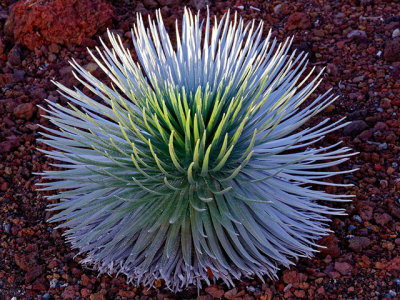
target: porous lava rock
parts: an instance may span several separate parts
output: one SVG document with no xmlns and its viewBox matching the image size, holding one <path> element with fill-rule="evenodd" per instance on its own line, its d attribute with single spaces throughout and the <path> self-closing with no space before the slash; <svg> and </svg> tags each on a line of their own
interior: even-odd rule
<svg viewBox="0 0 400 300">
<path fill-rule="evenodd" d="M 395 39 L 387 41 L 385 45 L 384 52 L 384 59 L 390 62 L 400 61 L 400 37 L 395 38 Z"/>
<path fill-rule="evenodd" d="M 329 234 L 331 235 L 325 236 L 319 240 L 319 244 L 324 247 L 319 249 L 321 253 L 325 256 L 329 255 L 334 258 L 338 257 L 340 254 L 340 249 L 338 243 L 338 238 L 333 234 Z"/>
<path fill-rule="evenodd" d="M 309 16 L 305 13 L 301 12 L 294 12 L 294 13 L 290 15 L 285 26 L 286 29 L 290 31 L 296 29 L 301 29 L 305 30 L 311 28 L 311 24 Z"/>
<path fill-rule="evenodd" d="M 11 6 L 10 13 L 5 25 L 5 33 L 9 36 L 13 37 L 16 42 L 23 44 L 31 50 L 37 47 L 53 43 L 66 45 L 75 44 L 80 45 L 84 39 L 92 37 L 96 32 L 101 31 L 110 26 L 115 15 L 114 8 L 104 0 L 87 0 L 83 1 L 75 0 L 29 0 L 31 1 L 20 0 Z"/>
</svg>

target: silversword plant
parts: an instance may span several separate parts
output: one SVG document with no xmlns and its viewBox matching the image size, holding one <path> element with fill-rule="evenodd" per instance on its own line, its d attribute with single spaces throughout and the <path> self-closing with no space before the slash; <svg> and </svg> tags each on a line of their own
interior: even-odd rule
<svg viewBox="0 0 400 300">
<path fill-rule="evenodd" d="M 330 231 L 327 227 L 328 215 L 343 214 L 343 210 L 324 205 L 329 201 L 349 201 L 349 195 L 336 195 L 310 188 L 315 185 L 345 186 L 324 181 L 327 177 L 352 171 L 329 172 L 323 170 L 346 161 L 351 154 L 349 148 L 341 148 L 336 144 L 326 147 L 312 148 L 312 144 L 322 139 L 325 135 L 346 125 L 342 119 L 332 123 L 327 118 L 315 126 L 305 127 L 306 122 L 337 99 L 328 91 L 312 100 L 304 102 L 318 85 L 322 74 L 302 76 L 308 62 L 305 54 L 288 53 L 292 40 L 279 44 L 270 35 L 262 37 L 263 24 L 246 23 L 235 16 L 231 22 L 228 12 L 219 22 L 208 17 L 201 23 L 199 16 L 185 10 L 181 30 L 176 29 L 176 48 L 172 44 L 158 11 L 156 23 L 150 19 L 148 30 L 139 14 L 132 33 L 133 43 L 139 62 L 135 62 L 119 37 L 109 33 L 112 49 L 103 44 L 104 50 L 90 53 L 98 65 L 109 77 L 111 84 L 104 84 L 76 62 L 72 62 L 78 80 L 97 98 L 91 98 L 78 89 L 70 89 L 57 82 L 60 93 L 70 101 L 69 108 L 49 101 L 48 117 L 58 130 L 47 128 L 42 141 L 54 150 L 42 150 L 56 162 L 61 171 L 44 171 L 45 190 L 62 190 L 47 198 L 58 202 L 50 205 L 50 210 L 58 212 L 48 221 L 60 222 L 68 241 L 86 257 L 80 262 L 93 266 L 101 272 L 125 274 L 130 281 L 150 286 L 158 279 L 164 279 L 166 286 L 175 292 L 192 284 L 200 286 L 203 279 L 209 285 L 211 276 L 233 286 L 233 279 L 255 276 L 275 278 L 279 265 L 288 266 L 299 257 L 310 257 L 317 249 L 316 241 Z"/>
</svg>

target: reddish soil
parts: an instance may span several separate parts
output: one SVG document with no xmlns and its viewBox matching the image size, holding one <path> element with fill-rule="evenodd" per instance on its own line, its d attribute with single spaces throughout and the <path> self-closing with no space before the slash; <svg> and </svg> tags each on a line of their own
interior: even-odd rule
<svg viewBox="0 0 400 300">
<path fill-rule="evenodd" d="M 340 98 L 313 122 L 327 116 L 335 120 L 347 115 L 351 125 L 326 137 L 324 144 L 331 144 L 339 140 L 360 153 L 339 169 L 360 168 L 355 174 L 334 178 L 337 182 L 353 183 L 355 187 L 344 190 L 329 188 L 329 192 L 355 194 L 354 202 L 334 206 L 346 208 L 347 216 L 332 218 L 331 228 L 334 232 L 319 243 L 328 247 L 311 259 L 302 259 L 289 270 L 281 270 L 278 281 L 243 279 L 232 290 L 221 283 L 198 291 L 194 288 L 173 295 L 163 288 L 163 282 L 156 282 L 157 289 L 150 290 L 126 284 L 124 277 L 113 278 L 106 275 L 97 277 L 97 273 L 81 267 L 75 253 L 63 239 L 62 232 L 46 222 L 50 214 L 45 211 L 46 201 L 34 186 L 41 179 L 32 173 L 51 168 L 50 163 L 38 150 L 39 125 L 49 125 L 36 104 L 45 105 L 44 98 L 65 104 L 50 81 L 54 79 L 70 86 L 76 85 L 68 61 L 72 58 L 104 78 L 95 68 L 85 48 L 96 46 L 103 31 L 82 40 L 79 45 L 49 44 L 37 47 L 32 51 L 23 45 L 16 44 L 15 39 L 4 30 L 13 0 L 0 0 L 0 299 L 182 299 L 186 298 L 209 299 L 222 297 L 233 299 L 395 299 L 400 292 L 400 184 L 399 169 L 400 141 L 400 7 L 398 1 L 367 0 L 227 1 L 200 0 L 190 2 L 189 6 L 203 9 L 208 2 L 212 13 L 220 15 L 229 8 L 248 20 L 253 19 L 265 21 L 265 33 L 269 27 L 280 41 L 291 35 L 295 36 L 293 47 L 309 53 L 311 65 L 319 69 L 326 65 L 325 78 L 316 93 L 332 88 Z M 142 1 L 116 0 L 108 3 L 115 8 L 116 16 L 112 25 L 113 31 L 121 35 L 130 49 L 130 28 L 137 12 L 154 14 L 154 9 L 160 7 L 171 32 L 176 18 L 182 15 L 184 2 L 179 0 L 148 0 Z M 32 5 L 54 1 L 31 1 Z M 42 41 L 53 41 L 49 36 Z"/>
</svg>

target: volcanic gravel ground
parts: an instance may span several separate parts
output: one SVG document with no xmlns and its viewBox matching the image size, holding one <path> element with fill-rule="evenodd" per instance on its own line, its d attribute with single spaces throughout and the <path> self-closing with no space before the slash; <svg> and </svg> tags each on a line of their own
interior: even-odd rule
<svg viewBox="0 0 400 300">
<path fill-rule="evenodd" d="M 340 1 L 331 0 L 265 1 L 194 1 L 187 3 L 177 0 L 114 1 L 106 4 L 114 7 L 115 14 L 111 29 L 122 37 L 124 44 L 131 48 L 130 28 L 135 19 L 135 12 L 154 15 L 154 8 L 161 8 L 166 26 L 173 33 L 175 18 L 181 18 L 184 5 L 194 8 L 201 8 L 203 15 L 208 2 L 212 14 L 222 15 L 229 8 L 247 20 L 255 19 L 265 21 L 265 35 L 269 27 L 280 42 L 294 34 L 293 48 L 309 53 L 310 67 L 315 66 L 317 71 L 326 66 L 323 82 L 314 95 L 331 88 L 340 98 L 311 122 L 315 123 L 329 116 L 334 121 L 346 115 L 351 123 L 345 128 L 327 136 L 323 143 L 327 145 L 340 141 L 361 153 L 337 168 L 342 169 L 360 168 L 356 173 L 331 179 L 336 182 L 353 183 L 355 187 L 344 189 L 329 188 L 329 192 L 352 194 L 356 196 L 353 202 L 334 206 L 346 208 L 347 216 L 332 218 L 331 229 L 335 232 L 319 241 L 326 247 L 312 259 L 302 259 L 293 267 L 279 272 L 279 280 L 243 279 L 232 289 L 219 282 L 198 292 L 195 287 L 174 295 L 163 288 L 163 281 L 155 282 L 155 290 L 126 284 L 124 277 L 101 276 L 79 265 L 80 260 L 65 242 L 61 231 L 45 222 L 51 214 L 45 211 L 46 201 L 34 186 L 41 179 L 32 173 L 52 168 L 49 161 L 36 148 L 46 146 L 37 144 L 39 125 L 49 125 L 38 105 L 45 105 L 44 98 L 63 104 L 67 102 L 58 95 L 51 80 L 57 80 L 70 87 L 79 83 L 71 76 L 68 60 L 72 58 L 105 81 L 105 77 L 90 58 L 85 48 L 99 45 L 99 36 L 105 37 L 103 28 L 97 28 L 97 34 L 79 40 L 80 45 L 51 42 L 30 50 L 35 40 L 16 42 L 5 27 L 13 0 L 0 0 L 0 108 L 0 299 L 173 299 L 196 298 L 200 300 L 216 298 L 239 299 L 368 299 L 397 298 L 400 291 L 400 220 L 399 139 L 400 129 L 400 3 L 396 1 L 368 0 Z M 22 1 L 32 5 L 44 5 L 49 2 L 69 2 L 65 0 L 37 1 Z M 68 36 L 70 28 L 56 34 Z M 52 40 L 42 32 L 43 40 Z"/>
</svg>

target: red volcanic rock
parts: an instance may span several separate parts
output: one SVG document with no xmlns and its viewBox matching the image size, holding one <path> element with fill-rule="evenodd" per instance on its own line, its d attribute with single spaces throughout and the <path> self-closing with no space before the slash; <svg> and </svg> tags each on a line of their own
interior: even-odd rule
<svg viewBox="0 0 400 300">
<path fill-rule="evenodd" d="M 0 153 L 6 153 L 10 151 L 14 148 L 16 148 L 20 143 L 20 139 L 17 137 L 15 136 L 11 136 L 7 138 L 8 139 L 0 143 Z"/>
<path fill-rule="evenodd" d="M 352 272 L 352 267 L 349 263 L 345 262 L 335 262 L 334 267 L 335 271 L 336 270 L 343 275 L 347 275 Z"/>
<path fill-rule="evenodd" d="M 81 279 L 81 282 L 83 286 L 88 287 L 92 285 L 90 278 L 85 274 L 83 274 L 80 279 Z"/>
<path fill-rule="evenodd" d="M 349 242 L 349 248 L 356 252 L 360 252 L 364 249 L 368 248 L 371 244 L 371 240 L 370 239 L 366 237 L 361 237 L 357 236 L 355 237 L 350 239 Z"/>
<path fill-rule="evenodd" d="M 374 218 L 376 223 L 382 226 L 386 225 L 388 222 L 392 221 L 392 217 L 388 214 L 386 213 L 382 213 L 384 214 L 374 214 Z"/>
<path fill-rule="evenodd" d="M 385 45 L 384 54 L 385 61 L 386 60 L 390 62 L 399 61 L 400 61 L 400 38 L 395 38 L 395 39 L 387 41 Z"/>
<path fill-rule="evenodd" d="M 27 120 L 31 119 L 33 115 L 36 110 L 36 107 L 31 103 L 23 103 L 19 105 L 14 109 L 14 114 L 17 118 L 21 118 Z"/>
<path fill-rule="evenodd" d="M 5 46 L 2 38 L 0 35 L 0 54 L 1 56 L 4 52 Z"/>
<path fill-rule="evenodd" d="M 389 271 L 394 271 L 392 270 L 399 271 L 400 271 L 400 257 L 398 256 L 397 256 L 391 260 L 387 263 L 386 268 Z"/>
<path fill-rule="evenodd" d="M 99 292 L 100 293 L 92 294 L 94 295 L 89 298 L 92 300 L 106 300 L 106 298 L 103 294 Z"/>
<path fill-rule="evenodd" d="M 283 272 L 283 274 L 282 279 L 285 284 L 291 284 L 296 288 L 298 287 L 300 283 L 308 281 L 307 280 L 307 275 L 305 274 L 296 272 L 296 271 L 287 270 Z"/>
<path fill-rule="evenodd" d="M 76 298 L 75 294 L 75 290 L 73 285 L 72 287 L 71 285 L 67 287 L 64 291 L 61 296 L 63 300 L 64 299 L 74 299 Z"/>
<path fill-rule="evenodd" d="M 102 30 L 111 25 L 112 19 L 115 15 L 113 7 L 107 4 L 105 0 L 88 0 L 84 1 L 74 0 L 29 1 L 20 0 L 11 7 L 10 15 L 5 25 L 5 30 L 6 34 L 13 36 L 15 41 L 23 44 L 32 50 L 41 45 L 54 43 L 67 45 L 72 44 L 76 44 L 80 45 L 84 39 L 92 37 L 97 31 Z"/>
<path fill-rule="evenodd" d="M 327 247 L 325 248 L 321 248 L 319 249 L 322 254 L 326 256 L 327 255 L 329 255 L 334 258 L 339 256 L 340 254 L 340 249 L 338 245 L 338 238 L 333 234 L 329 234 L 331 235 L 325 236 L 319 240 L 319 244 L 322 246 Z"/>
<path fill-rule="evenodd" d="M 84 287 L 81 291 L 81 296 L 84 298 L 88 298 L 90 296 L 91 292 L 89 289 L 85 288 Z M 134 295 L 133 296 L 134 298 Z"/>
<path fill-rule="evenodd" d="M 373 215 L 373 203 L 372 203 L 368 201 L 361 201 L 357 203 L 356 207 L 361 217 L 364 221 L 369 221 L 372 219 Z"/>
<path fill-rule="evenodd" d="M 294 13 L 290 15 L 285 26 L 286 29 L 288 30 L 301 29 L 306 30 L 304 29 L 309 29 L 311 28 L 311 24 L 310 19 L 307 14 L 300 12 L 294 12 Z"/>
<path fill-rule="evenodd" d="M 21 254 L 17 254 L 14 256 L 15 262 L 19 268 L 20 268 L 25 271 L 28 271 L 33 267 L 37 265 L 36 257 L 35 253 L 32 253 L 28 255 Z"/>
<path fill-rule="evenodd" d="M 27 283 L 31 282 L 43 273 L 43 266 L 35 265 L 30 268 L 29 269 L 25 275 L 25 280 Z"/>
<path fill-rule="evenodd" d="M 2 86 L 13 83 L 14 82 L 14 78 L 12 74 L 0 74 L 0 86 Z"/>
<path fill-rule="evenodd" d="M 211 286 L 210 286 L 205 289 L 206 293 L 207 293 L 213 297 L 214 298 L 220 298 L 224 295 L 224 291 L 223 289 L 219 289 L 217 286 L 213 285 Z"/>
<path fill-rule="evenodd" d="M 355 136 L 360 133 L 367 128 L 368 128 L 368 126 L 366 122 L 362 120 L 357 120 L 353 121 L 345 127 L 344 126 L 343 133 L 346 136 Z"/>
<path fill-rule="evenodd" d="M 33 283 L 32 288 L 35 290 L 40 291 L 42 292 L 47 290 L 48 288 L 48 282 L 45 278 L 41 277 L 43 278 L 39 278 Z"/>
<path fill-rule="evenodd" d="M 396 106 L 400 106 L 400 98 L 396 98 L 392 100 L 391 103 L 392 105 Z"/>
</svg>

